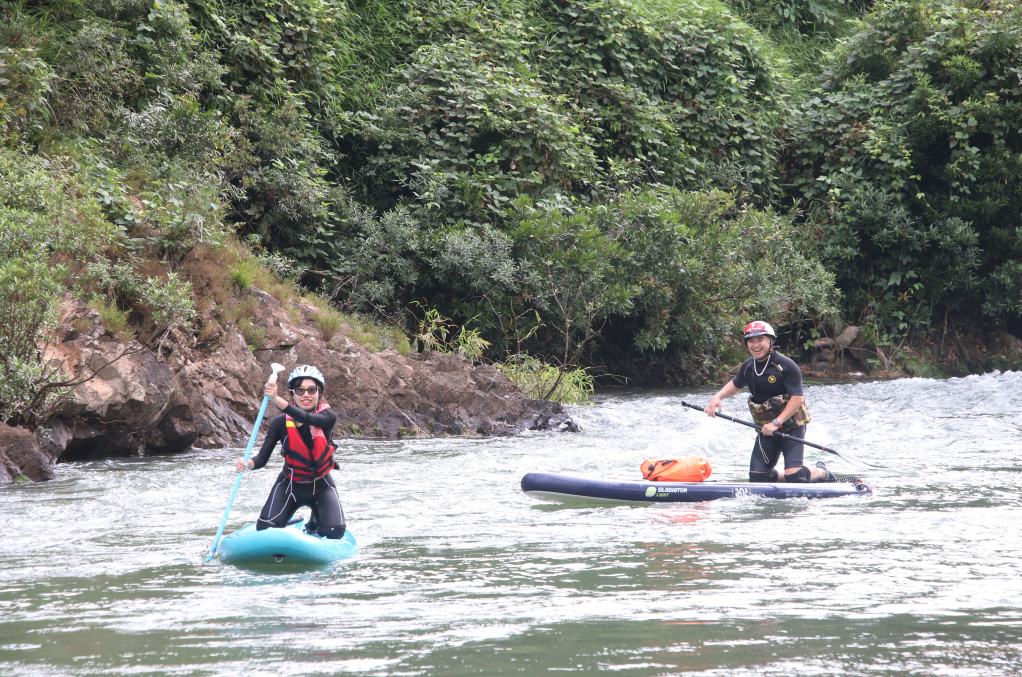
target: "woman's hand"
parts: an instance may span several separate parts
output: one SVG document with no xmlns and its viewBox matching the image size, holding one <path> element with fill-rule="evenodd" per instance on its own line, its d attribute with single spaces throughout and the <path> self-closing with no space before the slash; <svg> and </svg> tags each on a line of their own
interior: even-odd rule
<svg viewBox="0 0 1022 677">
<path fill-rule="evenodd" d="M 264 394 L 272 400 L 279 409 L 283 410 L 288 406 L 288 402 L 282 398 L 279 397 L 277 393 L 278 391 L 276 383 L 271 381 L 266 383 L 264 387 Z"/>
<path fill-rule="evenodd" d="M 244 459 L 238 458 L 236 464 L 237 472 L 245 472 L 248 470 L 254 469 L 254 461 L 250 460 L 246 461 Z"/>
<path fill-rule="evenodd" d="M 765 436 L 772 436 L 774 432 L 778 430 L 780 426 L 775 426 L 772 422 L 762 425 L 762 434 Z"/>
</svg>

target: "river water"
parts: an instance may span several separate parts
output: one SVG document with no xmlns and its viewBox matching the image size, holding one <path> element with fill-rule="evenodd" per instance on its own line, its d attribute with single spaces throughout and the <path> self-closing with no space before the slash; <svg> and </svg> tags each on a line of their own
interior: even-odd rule
<svg viewBox="0 0 1022 677">
<path fill-rule="evenodd" d="M 638 463 L 651 455 L 697 454 L 712 461 L 715 479 L 745 479 L 754 432 L 681 407 L 681 398 L 705 403 L 710 389 L 602 394 L 591 407 L 574 409 L 581 434 L 533 434 L 513 439 L 432 439 L 341 444 L 337 476 L 350 526 L 363 550 L 353 561 L 322 569 L 253 570 L 203 561 L 235 477 L 230 464 L 238 450 L 199 451 L 172 457 L 115 459 L 59 466 L 55 482 L 0 488 L 0 675 L 547 675 L 562 672 L 626 675 L 1008 675 L 1022 672 L 1022 579 L 1018 558 L 1022 537 L 1022 373 L 993 374 L 979 377 L 811 385 L 806 393 L 814 418 L 807 438 L 893 468 L 864 473 L 823 452 L 806 449 L 809 466 L 825 456 L 836 473 L 866 477 L 876 496 L 817 501 L 746 498 L 672 506 L 564 508 L 541 504 L 522 494 L 518 483 L 525 472 L 542 471 L 597 477 L 638 477 Z M 281 463 L 275 454 L 273 467 L 245 476 L 227 532 L 254 520 Z M 726 402 L 725 413 L 743 414 L 741 397 Z"/>
</svg>

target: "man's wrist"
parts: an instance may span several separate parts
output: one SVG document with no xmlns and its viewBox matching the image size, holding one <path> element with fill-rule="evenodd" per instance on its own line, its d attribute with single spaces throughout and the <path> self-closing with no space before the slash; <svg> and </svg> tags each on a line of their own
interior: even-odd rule
<svg viewBox="0 0 1022 677">
<path fill-rule="evenodd" d="M 772 422 L 772 424 L 776 427 L 780 427 L 783 423 L 780 418 L 775 418 Z"/>
</svg>

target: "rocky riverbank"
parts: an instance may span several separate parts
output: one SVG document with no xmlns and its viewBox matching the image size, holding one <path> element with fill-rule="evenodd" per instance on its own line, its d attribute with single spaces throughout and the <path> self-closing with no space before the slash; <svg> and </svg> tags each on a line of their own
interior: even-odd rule
<svg viewBox="0 0 1022 677">
<path fill-rule="evenodd" d="M 916 377 L 933 378 L 958 377 L 995 371 L 1022 370 L 1022 339 L 1003 331 L 986 332 L 973 328 L 951 328 L 939 335 L 935 333 L 913 343 L 907 342 L 877 346 L 863 341 L 860 327 L 840 324 L 833 328 L 833 337 L 823 337 L 816 339 L 801 367 L 805 375 L 826 378 L 838 378 L 870 376 L 883 378 Z"/>
<path fill-rule="evenodd" d="M 93 378 L 81 384 L 38 435 L 7 427 L 0 428 L 0 483 L 24 476 L 36 481 L 53 478 L 53 463 L 105 457 L 178 453 L 194 447 L 213 448 L 244 445 L 257 414 L 270 363 L 318 365 L 327 378 L 326 398 L 338 416 L 334 437 L 393 437 L 471 434 L 489 436 L 513 435 L 526 430 L 577 431 L 576 425 L 557 402 L 529 399 L 501 373 L 489 365 L 468 363 L 462 356 L 428 351 L 403 355 L 393 348 L 375 352 L 350 338 L 351 328 L 344 325 L 326 342 L 316 325 L 317 307 L 300 301 L 286 309 L 271 295 L 254 288 L 244 291 L 240 300 L 255 308 L 253 322 L 262 333 L 261 347 L 253 351 L 237 328 L 216 326 L 214 331 L 191 334 L 171 332 L 158 356 L 154 348 L 134 342 L 123 344 L 108 335 L 97 312 L 70 298 L 61 305 L 61 323 L 48 357 L 61 360 L 70 376 L 95 373 Z"/>
</svg>

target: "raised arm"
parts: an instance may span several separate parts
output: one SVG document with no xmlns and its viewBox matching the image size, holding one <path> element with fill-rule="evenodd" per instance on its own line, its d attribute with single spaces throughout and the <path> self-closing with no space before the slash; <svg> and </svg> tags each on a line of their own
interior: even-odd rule
<svg viewBox="0 0 1022 677">
<path fill-rule="evenodd" d="M 328 409 L 320 413 L 308 412 L 290 404 L 282 411 L 297 421 L 303 424 L 308 424 L 324 430 L 332 428 L 336 422 L 337 416 L 332 410 Z"/>
</svg>

